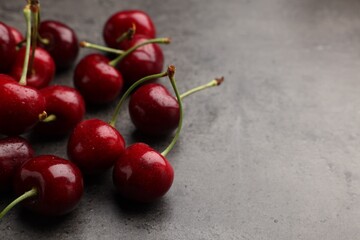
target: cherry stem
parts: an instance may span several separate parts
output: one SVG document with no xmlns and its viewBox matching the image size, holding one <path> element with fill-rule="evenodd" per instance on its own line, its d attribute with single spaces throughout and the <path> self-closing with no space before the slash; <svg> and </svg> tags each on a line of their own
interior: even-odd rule
<svg viewBox="0 0 360 240">
<path fill-rule="evenodd" d="M 119 101 L 116 107 L 111 120 L 109 123 L 111 126 L 115 128 L 116 122 L 122 105 L 125 100 L 136 87 L 145 82 L 148 81 L 159 78 L 164 77 L 168 75 L 168 72 L 162 72 L 162 73 L 151 75 L 145 77 L 137 81 L 128 88 Z"/>
<path fill-rule="evenodd" d="M 208 83 L 206 84 L 201 85 L 190 90 L 180 95 L 180 99 L 183 100 L 183 98 L 184 98 L 190 95 L 199 91 L 204 90 L 211 87 L 218 86 L 224 81 L 224 77 L 219 77 L 221 78 L 216 78 Z"/>
<path fill-rule="evenodd" d="M 38 39 L 42 44 L 46 45 L 50 44 L 50 41 L 48 39 L 44 38 L 42 38 L 38 33 L 37 39 L 38 37 Z"/>
<path fill-rule="evenodd" d="M 30 9 L 30 5 L 26 5 L 23 11 L 25 18 L 27 26 L 26 39 L 26 50 L 25 55 L 23 68 L 21 77 L 19 83 L 21 85 L 26 85 L 27 83 L 27 75 L 29 62 L 29 58 L 31 42 L 31 19 L 32 13 Z"/>
<path fill-rule="evenodd" d="M 81 42 L 80 43 L 80 47 L 87 48 L 95 49 L 98 50 L 111 53 L 119 54 L 119 55 L 124 53 L 124 51 L 122 50 L 111 48 L 95 44 L 84 41 L 83 41 Z"/>
<path fill-rule="evenodd" d="M 110 65 L 114 67 L 123 59 L 128 55 L 137 49 L 145 45 L 155 43 L 164 44 L 168 44 L 171 42 L 170 38 L 156 38 L 154 39 L 150 39 L 143 42 L 130 48 L 113 60 L 109 62 L 109 66 Z"/>
<path fill-rule="evenodd" d="M 38 195 L 38 190 L 36 188 L 32 188 L 32 189 L 26 192 L 14 200 L 8 205 L 0 212 L 0 219 L 2 219 L 7 212 L 8 212 L 15 206 L 19 203 L 27 199 Z"/>
<path fill-rule="evenodd" d="M 123 33 L 121 36 L 116 39 L 117 44 L 118 43 L 125 40 L 126 39 L 131 40 L 133 37 L 136 31 L 136 26 L 133 22 L 132 24 L 132 27 L 128 29 L 128 31 Z"/>
<path fill-rule="evenodd" d="M 32 74 L 33 67 L 35 56 L 35 54 L 37 43 L 38 28 L 39 22 L 39 6 L 40 8 L 38 1 L 34 1 L 33 3 L 32 1 L 30 8 L 33 14 L 32 15 L 33 24 L 31 36 L 31 49 L 32 47 L 31 56 L 29 61 L 29 65 L 27 74 L 30 75 Z"/>
<path fill-rule="evenodd" d="M 175 74 L 175 70 L 176 70 L 174 65 L 170 65 L 168 68 L 168 75 L 172 86 L 176 96 L 179 106 L 179 124 L 174 137 L 170 144 L 169 145 L 161 154 L 162 155 L 165 157 L 173 148 L 179 137 L 180 132 L 182 128 L 183 116 L 183 110 L 182 101 L 179 92 L 177 88 L 176 81 L 174 76 Z"/>
<path fill-rule="evenodd" d="M 52 114 L 48 115 L 45 119 L 41 119 L 40 121 L 46 123 L 55 121 L 57 119 L 56 115 Z"/>
</svg>

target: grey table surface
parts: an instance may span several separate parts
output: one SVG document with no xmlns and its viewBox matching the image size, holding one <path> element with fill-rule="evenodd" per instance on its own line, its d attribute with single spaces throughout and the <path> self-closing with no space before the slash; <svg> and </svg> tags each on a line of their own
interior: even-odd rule
<svg viewBox="0 0 360 240">
<path fill-rule="evenodd" d="M 189 97 L 185 102 L 184 130 L 175 148 L 168 156 L 175 170 L 175 182 L 164 198 L 150 205 L 134 205 L 119 198 L 114 192 L 110 172 L 86 181 L 86 191 L 78 209 L 65 217 L 44 220 L 17 207 L 0 222 L 0 239 L 252 239 L 359 239 L 360 201 L 360 30 L 360 2 L 356 0 L 216 0 L 161 1 L 71 0 L 42 2 L 43 18 L 63 21 L 74 28 L 80 39 L 103 43 L 101 33 L 104 22 L 113 13 L 122 9 L 141 9 L 147 11 L 156 24 L 159 36 L 170 36 L 174 40 L 171 45 L 162 47 L 168 64 L 176 64 L 179 89 L 183 91 L 222 75 L 227 79 L 224 85 Z M 128 144 L 144 140 L 160 151 L 170 142 L 171 136 L 161 139 L 146 139 L 135 133 L 125 107 L 117 124 Z M 25 1 L 0 1 L 0 20 L 24 30 L 25 26 L 21 12 Z M 32 137 L 32 143 L 38 154 L 54 154 L 66 158 L 66 138 L 53 140 Z M 89 109 L 86 118 L 96 117 L 107 120 L 114 109 L 115 103 L 100 109 Z M 72 85 L 72 70 L 56 76 L 55 83 Z M 0 207 L 4 207 L 9 197 L 1 196 Z M 78 60 L 92 50 L 82 50 Z"/>
</svg>

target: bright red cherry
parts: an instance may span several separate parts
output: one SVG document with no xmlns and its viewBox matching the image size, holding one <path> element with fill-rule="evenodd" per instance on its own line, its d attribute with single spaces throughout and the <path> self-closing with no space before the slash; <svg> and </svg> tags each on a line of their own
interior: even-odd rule
<svg viewBox="0 0 360 240">
<path fill-rule="evenodd" d="M 39 117 L 44 114 L 45 108 L 45 100 L 43 96 L 37 90 L 30 87 L 22 86 L 11 77 L 0 73 L 0 133 L 7 135 L 17 135 L 21 134 L 25 132 L 31 128 L 39 121 Z"/>
<path fill-rule="evenodd" d="M 23 41 L 24 40 L 24 36 L 23 35 L 17 28 L 10 26 L 8 26 L 14 39 L 16 43 L 17 44 Z"/>
<path fill-rule="evenodd" d="M 78 124 L 71 135 L 68 142 L 67 151 L 69 159 L 75 163 L 81 170 L 84 174 L 99 174 L 111 168 L 124 150 L 125 148 L 125 141 L 118 131 L 107 123 L 98 119 L 89 119 L 91 120 L 86 120 Z"/>
<path fill-rule="evenodd" d="M 153 74 L 160 73 L 163 69 L 164 62 L 164 58 L 163 53 L 160 47 L 156 44 L 147 44 L 137 49 L 125 57 L 121 60 L 117 67 L 123 76 L 124 80 L 127 85 L 130 85 L 142 78 Z M 146 37 L 141 35 L 136 34 L 131 40 L 124 40 L 125 50 L 129 49 L 129 48 L 142 43 L 150 39 Z"/>
<path fill-rule="evenodd" d="M 40 92 L 44 97 L 46 102 L 46 111 L 49 116 L 56 118 L 49 121 L 45 120 L 38 123 L 35 127 L 35 132 L 41 135 L 62 135 L 66 134 L 70 131 L 83 119 L 85 112 L 85 104 L 83 99 L 79 92 L 73 88 L 66 86 L 54 85 L 41 89 Z"/>
<path fill-rule="evenodd" d="M 2 22 L 0 22 L 0 73 L 5 73 L 10 71 L 12 65 L 15 60 L 16 52 L 16 41 L 14 38 L 10 28 L 5 24 Z"/>
<path fill-rule="evenodd" d="M 118 48 L 123 49 L 122 43 L 118 43 L 117 40 L 121 35 L 127 32 L 129 28 L 131 28 L 133 24 L 135 24 L 136 34 L 140 34 L 145 36 L 148 38 L 155 38 L 156 34 L 155 27 L 151 19 L 145 12 L 138 10 L 124 10 L 126 11 L 121 11 L 114 14 L 108 19 L 104 26 L 103 33 L 103 37 L 107 46 L 114 48 Z"/>
<path fill-rule="evenodd" d="M 30 159 L 34 156 L 34 151 L 31 146 L 29 142 L 25 139 L 20 137 L 8 137 L 0 140 L 0 192 L 6 191 L 11 189 L 13 178 L 17 169 L 26 161 Z"/>
<path fill-rule="evenodd" d="M 171 133 L 172 131 L 176 129 L 179 123 L 179 105 L 177 101 L 163 85 L 155 83 L 150 83 L 139 87 L 132 95 L 129 104 L 129 112 L 132 121 L 138 130 L 148 135 L 162 135 Z"/>
<path fill-rule="evenodd" d="M 156 151 L 144 143 L 137 143 L 128 147 L 116 162 L 113 171 L 113 182 L 120 194 L 125 198 L 139 202 L 151 202 L 163 196 L 170 188 L 173 182 L 174 176 L 173 168 L 166 158 Z"/>
<path fill-rule="evenodd" d="M 54 216 L 63 215 L 70 212 L 76 208 L 83 194 L 83 179 L 80 171 L 72 162 L 52 155 L 44 155 L 33 158 L 24 163 L 15 176 L 14 181 L 14 190 L 17 195 L 22 195 L 25 193 L 30 193 L 27 199 L 23 202 L 28 209 L 41 215 Z"/>
<path fill-rule="evenodd" d="M 79 46 L 78 39 L 73 29 L 66 25 L 60 22 L 52 20 L 48 20 L 46 21 L 42 21 L 39 26 L 39 34 L 41 38 L 40 45 L 48 51 L 53 58 L 56 64 L 57 69 L 64 69 L 69 67 L 73 64 L 76 59 L 78 55 L 79 50 Z"/>
<path fill-rule="evenodd" d="M 52 58 L 47 51 L 39 47 L 37 47 L 35 51 L 34 61 L 33 62 L 32 69 L 28 72 L 27 77 L 27 85 L 38 89 L 48 86 L 54 77 L 55 73 L 55 64 Z M 22 47 L 17 53 L 16 59 L 11 71 L 11 76 L 13 76 L 16 80 L 20 80 L 22 74 L 24 61 L 26 53 L 26 48 Z"/>
<path fill-rule="evenodd" d="M 82 95 L 84 97 L 85 101 L 94 104 L 102 104 L 112 102 L 120 93 L 123 87 L 123 80 L 122 76 L 118 70 L 109 64 L 109 60 L 104 56 L 100 54 L 90 54 L 82 59 L 78 64 L 75 69 L 74 76 L 74 85 Z"/>
</svg>

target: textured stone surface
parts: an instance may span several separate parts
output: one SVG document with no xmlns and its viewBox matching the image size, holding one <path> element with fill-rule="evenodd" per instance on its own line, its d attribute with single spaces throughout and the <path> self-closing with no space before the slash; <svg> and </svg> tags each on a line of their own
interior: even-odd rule
<svg viewBox="0 0 360 240">
<path fill-rule="evenodd" d="M 360 3 L 356 0 L 236 0 L 142 1 L 92 0 L 42 1 L 43 18 L 61 20 L 74 28 L 80 39 L 101 43 L 102 26 L 109 15 L 120 9 L 134 8 L 146 10 L 153 18 L 160 36 L 170 36 L 174 40 L 170 46 L 163 46 L 167 64 L 177 65 L 177 78 L 181 91 L 208 81 L 214 76 L 224 75 L 227 81 L 223 86 L 192 96 L 185 100 L 185 112 L 184 129 L 180 141 L 168 156 L 175 169 L 175 181 L 171 190 L 162 200 L 148 206 L 135 206 L 125 202 L 114 194 L 110 173 L 86 181 L 86 193 L 78 209 L 68 216 L 50 220 L 35 216 L 19 208 L 15 209 L 0 222 L 0 239 L 184 239 L 358 239 L 360 212 L 359 194 L 360 166 L 360 77 Z M 144 139 L 135 133 L 125 107 L 117 125 L 128 143 L 141 140 L 148 142 L 161 151 L 171 139 Z M 24 30 L 21 11 L 24 1 L 2 1 L 0 5 L 0 20 Z M 66 157 L 66 139 L 50 140 L 32 138 L 37 154 L 48 153 Z M 108 120 L 115 104 L 102 109 L 90 109 L 86 118 L 97 117 Z M 55 83 L 72 84 L 72 71 L 57 76 Z M 1 199 L 0 207 L 4 207 L 9 198 L 4 195 Z M 81 57 L 92 51 L 82 49 Z"/>
</svg>

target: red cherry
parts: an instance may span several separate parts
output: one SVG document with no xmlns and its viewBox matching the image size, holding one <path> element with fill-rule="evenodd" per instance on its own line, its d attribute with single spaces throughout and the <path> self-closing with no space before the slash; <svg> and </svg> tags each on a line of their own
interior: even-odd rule
<svg viewBox="0 0 360 240">
<path fill-rule="evenodd" d="M 175 130 L 179 124 L 180 115 L 179 114 L 179 105 L 177 99 L 171 95 L 169 91 L 162 85 L 157 83 L 151 83 L 142 86 L 135 91 L 131 97 L 129 103 L 129 112 L 132 121 L 138 130 L 145 134 L 155 136 L 169 134 Z M 179 99 L 181 99 L 199 91 L 212 87 L 220 85 L 224 80 L 224 76 L 213 80 L 205 84 L 196 87 L 182 94 Z"/>
<path fill-rule="evenodd" d="M 11 34 L 12 34 L 14 39 L 16 43 L 17 44 L 23 41 L 24 39 L 24 37 L 22 33 L 17 29 L 11 26 L 8 26 L 9 30 L 10 28 Z"/>
<path fill-rule="evenodd" d="M 55 64 L 52 58 L 47 51 L 39 47 L 37 47 L 35 51 L 35 55 L 32 67 L 32 70 L 30 70 L 26 80 L 27 81 L 27 85 L 38 89 L 48 86 L 54 77 L 55 71 Z M 26 48 L 24 47 L 18 51 L 16 59 L 11 71 L 11 76 L 18 80 L 21 78 L 23 69 L 24 61 L 26 53 Z"/>
<path fill-rule="evenodd" d="M 117 67 L 122 74 L 126 84 L 130 85 L 142 78 L 146 76 L 155 74 L 161 72 L 163 68 L 164 62 L 164 58 L 163 53 L 160 47 L 156 44 L 147 44 L 137 49 L 131 53 L 121 60 Z M 125 50 L 129 49 L 129 48 L 142 43 L 148 40 L 148 38 L 144 36 L 136 34 L 131 40 L 124 40 L 124 44 L 126 45 Z"/>
<path fill-rule="evenodd" d="M 0 140 L 0 192 L 9 190 L 12 185 L 13 178 L 17 169 L 26 161 L 33 157 L 34 151 L 29 143 L 26 139 L 19 137 L 8 137 Z"/>
<path fill-rule="evenodd" d="M 43 135 L 62 135 L 66 134 L 70 131 L 83 119 L 85 112 L 85 104 L 83 99 L 79 92 L 73 88 L 66 86 L 54 85 L 41 89 L 40 92 L 45 98 L 46 104 L 46 111 L 49 116 L 55 116 L 55 119 L 48 122 L 46 120 L 38 123 L 35 128 L 36 133 Z"/>
<path fill-rule="evenodd" d="M 166 158 L 156 151 L 144 143 L 136 143 L 125 149 L 124 153 L 120 157 L 115 163 L 113 171 L 113 182 L 120 194 L 125 198 L 139 202 L 151 202 L 163 196 L 170 188 L 173 182 L 174 176 L 173 168 Z"/>
<path fill-rule="evenodd" d="M 7 135 L 16 135 L 21 134 L 25 132 L 34 126 L 39 120 L 39 116 L 44 113 L 45 109 L 45 100 L 43 96 L 35 89 L 26 86 L 22 86 L 11 77 L 0 73 L 0 133 Z"/>
<path fill-rule="evenodd" d="M 151 135 L 162 135 L 171 133 L 172 131 L 176 129 L 179 123 L 179 106 L 177 101 L 163 85 L 155 83 L 151 83 L 142 86 L 136 90 L 130 98 L 129 107 L 129 111 L 131 119 L 137 129 L 146 134 Z"/>
<path fill-rule="evenodd" d="M 112 102 L 120 93 L 123 87 L 123 80 L 122 76 L 118 70 L 109 64 L 109 60 L 104 56 L 100 54 L 90 54 L 82 59 L 78 64 L 75 69 L 74 76 L 74 85 L 79 91 L 87 102 L 94 104 L 100 104 Z"/>
<path fill-rule="evenodd" d="M 67 160 L 51 155 L 44 155 L 33 158 L 25 163 L 24 163 L 15 176 L 14 181 L 14 190 L 17 195 L 21 195 L 28 191 L 32 190 L 33 196 L 24 201 L 26 207 L 35 212 L 44 215 L 52 216 L 63 215 L 75 209 L 79 202 L 83 194 L 83 180 L 81 172 L 74 164 Z"/>
<path fill-rule="evenodd" d="M 48 20 L 46 21 L 42 21 L 39 26 L 39 34 L 42 40 L 44 41 L 40 41 L 40 45 L 48 51 L 53 58 L 55 62 L 58 69 L 64 69 L 69 67 L 73 64 L 77 57 L 79 50 L 78 39 L 73 29 L 66 25 L 60 22 L 52 20 Z"/>
<path fill-rule="evenodd" d="M 118 131 L 107 123 L 97 119 L 91 119 L 79 123 L 74 130 L 69 139 L 67 149 L 69 159 L 75 163 L 85 174 L 96 174 L 101 173 L 111 168 L 124 150 L 125 148 L 125 141 Z"/>
<path fill-rule="evenodd" d="M 4 73 L 10 71 L 12 65 L 15 60 L 16 52 L 16 42 L 11 32 L 11 30 L 7 25 L 2 22 L 0 22 L 0 73 Z"/>
<path fill-rule="evenodd" d="M 131 28 L 133 24 L 135 24 L 136 30 L 136 34 L 140 34 L 145 36 L 148 38 L 155 38 L 156 34 L 155 27 L 151 19 L 145 12 L 138 10 L 124 10 L 126 11 L 121 11 L 114 14 L 108 19 L 104 26 L 103 33 L 103 37 L 107 46 L 114 48 L 118 48 L 123 49 L 122 44 L 117 42 L 117 40 L 122 34 L 127 32 L 129 28 Z"/>
</svg>

